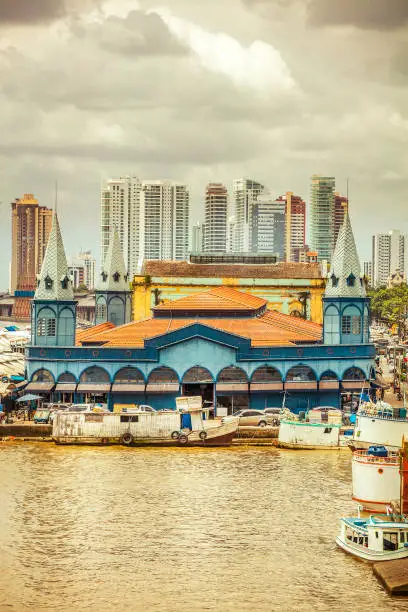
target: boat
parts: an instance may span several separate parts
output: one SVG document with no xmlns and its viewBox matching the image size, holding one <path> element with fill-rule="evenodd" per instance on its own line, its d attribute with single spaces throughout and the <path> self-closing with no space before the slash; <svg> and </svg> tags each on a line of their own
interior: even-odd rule
<svg viewBox="0 0 408 612">
<path fill-rule="evenodd" d="M 399 501 L 400 497 L 400 458 L 399 453 L 387 450 L 384 446 L 371 446 L 368 450 L 354 451 L 352 458 L 352 499 L 355 501 L 366 511 L 377 513 L 384 513 L 391 504 Z"/>
<path fill-rule="evenodd" d="M 403 436 L 408 437 L 408 425 L 407 412 L 406 408 L 395 408 L 384 402 L 380 401 L 376 403 L 370 402 L 361 404 L 356 416 L 356 422 L 353 436 L 349 443 L 352 450 L 364 450 L 371 446 L 385 446 L 388 450 L 397 451 L 401 446 L 401 441 Z"/>
<path fill-rule="evenodd" d="M 402 516 L 377 515 L 377 516 L 370 515 L 368 518 L 352 517 L 340 519 L 340 534 L 336 538 L 336 544 L 345 551 L 365 561 L 371 562 L 386 561 L 408 557 L 408 521 Z"/>
<path fill-rule="evenodd" d="M 203 409 L 201 397 L 192 396 L 176 398 L 177 409 L 173 410 L 148 411 L 135 408 L 119 412 L 104 412 L 96 413 L 92 411 L 72 412 L 68 410 L 62 412 L 56 411 L 53 421 L 52 439 L 58 444 L 86 444 L 97 445 L 120 444 L 127 446 L 150 445 L 181 446 L 230 446 L 237 430 L 236 422 L 219 425 L 218 422 L 208 420 L 208 410 Z"/>
<path fill-rule="evenodd" d="M 306 450 L 332 450 L 347 449 L 349 441 L 353 433 L 353 428 L 343 426 L 342 414 L 340 410 L 334 409 L 330 407 L 319 407 L 298 416 L 285 409 L 282 412 L 279 431 L 278 446 L 284 448 Z"/>
</svg>

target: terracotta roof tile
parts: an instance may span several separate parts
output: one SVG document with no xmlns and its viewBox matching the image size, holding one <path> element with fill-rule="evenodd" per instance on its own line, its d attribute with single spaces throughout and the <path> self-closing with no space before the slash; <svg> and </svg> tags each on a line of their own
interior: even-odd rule
<svg viewBox="0 0 408 612">
<path fill-rule="evenodd" d="M 111 330 L 112 328 L 116 328 L 114 324 L 110 322 L 105 322 L 98 325 L 85 329 L 77 330 L 76 335 L 76 345 L 81 345 L 82 342 L 89 341 L 97 335 L 105 331 Z"/>
<path fill-rule="evenodd" d="M 220 286 L 207 291 L 194 294 L 175 300 L 169 301 L 155 307 L 154 311 L 195 310 L 205 311 L 207 309 L 212 311 L 217 310 L 233 310 L 237 311 L 242 310 L 255 310 L 266 306 L 267 301 L 262 298 L 225 286 Z"/>
<path fill-rule="evenodd" d="M 145 260 L 143 267 L 142 275 L 148 275 L 152 277 L 186 277 L 209 278 L 218 277 L 237 278 L 282 279 L 315 279 L 324 280 L 322 276 L 320 264 L 316 263 L 297 263 L 257 264 L 200 264 L 190 263 L 186 261 L 167 261 Z"/>
</svg>

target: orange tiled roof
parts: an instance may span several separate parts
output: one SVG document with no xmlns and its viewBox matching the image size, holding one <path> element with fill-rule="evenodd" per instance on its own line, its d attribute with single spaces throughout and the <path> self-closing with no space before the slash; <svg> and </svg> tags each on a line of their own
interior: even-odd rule
<svg viewBox="0 0 408 612">
<path fill-rule="evenodd" d="M 89 341 L 95 336 L 102 332 L 107 331 L 115 327 L 113 323 L 109 322 L 105 322 L 98 325 L 85 329 L 77 330 L 76 335 L 76 345 L 81 345 L 82 342 Z"/>
<path fill-rule="evenodd" d="M 320 264 L 316 263 L 308 263 L 282 262 L 274 264 L 204 264 L 192 263 L 185 261 L 166 261 L 146 260 L 143 266 L 142 275 L 147 275 L 153 277 L 185 277 L 208 278 L 212 277 L 274 279 L 318 279 L 323 280 Z"/>
<path fill-rule="evenodd" d="M 252 346 L 285 346 L 294 344 L 298 342 L 313 343 L 321 338 L 321 326 L 317 324 L 302 326 L 306 322 L 288 315 L 280 315 L 279 321 L 275 321 L 269 316 L 273 313 L 269 311 L 259 317 L 247 318 L 222 318 L 218 319 L 196 318 L 169 319 L 159 318 L 151 318 L 144 321 L 131 323 L 102 332 L 83 340 L 84 344 L 101 343 L 105 346 L 130 347 L 143 348 L 145 339 L 156 337 L 188 326 L 197 323 L 239 336 L 250 339 Z M 287 318 L 287 325 L 283 323 Z M 301 323 L 297 327 L 296 323 Z"/>
<path fill-rule="evenodd" d="M 194 294 L 156 306 L 154 310 L 162 311 L 187 310 L 199 310 L 203 311 L 208 310 L 212 311 L 217 310 L 256 310 L 265 306 L 268 302 L 264 299 L 226 286 L 222 286 L 213 288 L 207 291 L 201 292 Z"/>
</svg>

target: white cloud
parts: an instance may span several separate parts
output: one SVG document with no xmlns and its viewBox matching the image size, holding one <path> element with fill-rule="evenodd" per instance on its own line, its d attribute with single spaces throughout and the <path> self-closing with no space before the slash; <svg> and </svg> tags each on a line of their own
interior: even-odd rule
<svg viewBox="0 0 408 612">
<path fill-rule="evenodd" d="M 220 73 L 233 81 L 235 85 L 266 93 L 294 89 L 296 85 L 286 64 L 279 51 L 272 46 L 260 40 L 253 41 L 248 47 L 244 47 L 238 40 L 227 34 L 210 32 L 193 23 L 173 15 L 166 9 L 156 9 L 153 11 L 161 16 L 172 33 L 177 36 L 182 43 L 189 47 L 205 68 L 216 73 Z"/>
</svg>

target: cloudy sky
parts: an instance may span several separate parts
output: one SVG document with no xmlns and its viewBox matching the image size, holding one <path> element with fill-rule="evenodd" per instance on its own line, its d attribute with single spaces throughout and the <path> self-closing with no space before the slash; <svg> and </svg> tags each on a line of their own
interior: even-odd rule
<svg viewBox="0 0 408 612">
<path fill-rule="evenodd" d="M 129 173 L 145 178 L 168 178 L 186 181 L 191 187 L 192 221 L 202 219 L 204 185 L 213 179 L 230 185 L 235 177 L 248 176 L 264 182 L 276 196 L 289 189 L 308 199 L 310 174 L 318 173 L 336 176 L 338 189 L 344 192 L 347 176 L 350 180 L 351 214 L 362 258 L 369 256 L 371 233 L 397 227 L 408 233 L 408 1 L 402 0 L 34 0 L 0 0 L 0 210 L 0 239 L 3 246 L 0 268 L 0 288 L 7 285 L 10 238 L 10 201 L 26 192 L 33 192 L 45 206 L 53 206 L 55 179 L 60 183 L 60 217 L 67 250 L 72 255 L 81 247 L 92 249 L 99 258 L 99 200 L 102 179 Z"/>
</svg>

